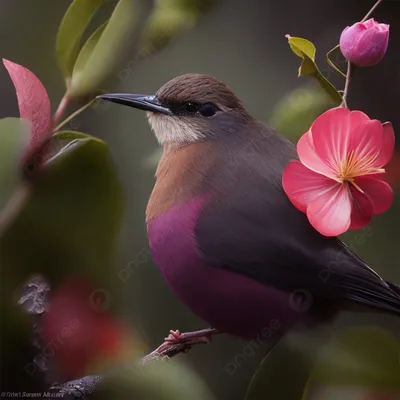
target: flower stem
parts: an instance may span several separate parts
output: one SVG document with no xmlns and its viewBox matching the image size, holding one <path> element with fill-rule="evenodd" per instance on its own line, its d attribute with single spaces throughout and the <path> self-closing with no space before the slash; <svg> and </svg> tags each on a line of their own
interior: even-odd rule
<svg viewBox="0 0 400 400">
<path fill-rule="evenodd" d="M 69 97 L 68 99 L 66 92 L 61 100 L 59 105 L 54 115 L 53 119 L 54 125 L 58 124 L 64 113 L 69 103 Z"/>
<path fill-rule="evenodd" d="M 368 19 L 375 10 L 380 4 L 384 0 L 377 0 L 373 7 L 372 7 L 362 20 L 361 22 L 363 22 Z"/>
<path fill-rule="evenodd" d="M 339 73 L 345 78 L 346 78 L 346 74 L 341 71 L 333 62 L 330 58 L 330 54 L 332 53 L 340 47 L 340 45 L 338 44 L 327 53 L 326 56 L 327 63 Z"/>
<path fill-rule="evenodd" d="M 347 61 L 347 70 L 345 86 L 343 93 L 341 107 L 347 108 L 347 98 L 350 84 L 351 78 L 352 69 L 352 65 L 350 61 Z"/>
<path fill-rule="evenodd" d="M 95 98 L 77 110 L 65 119 L 57 126 L 54 128 L 53 132 L 57 132 L 65 125 L 73 119 L 78 115 L 91 106 L 99 99 Z"/>
</svg>

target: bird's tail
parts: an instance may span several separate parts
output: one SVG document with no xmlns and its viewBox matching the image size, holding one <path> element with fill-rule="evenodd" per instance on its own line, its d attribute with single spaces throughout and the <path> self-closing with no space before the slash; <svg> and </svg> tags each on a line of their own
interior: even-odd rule
<svg viewBox="0 0 400 400">
<path fill-rule="evenodd" d="M 400 285 L 391 283 L 392 282 L 386 281 L 387 285 L 391 288 L 390 289 L 400 296 Z"/>
</svg>

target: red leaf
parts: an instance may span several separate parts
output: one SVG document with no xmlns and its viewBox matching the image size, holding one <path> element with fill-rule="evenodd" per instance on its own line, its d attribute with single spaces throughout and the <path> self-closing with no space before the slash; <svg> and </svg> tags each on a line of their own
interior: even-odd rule
<svg viewBox="0 0 400 400">
<path fill-rule="evenodd" d="M 110 294 L 103 290 L 96 290 L 89 284 L 82 280 L 74 280 L 63 285 L 51 295 L 49 302 L 49 311 L 42 316 L 42 338 L 47 344 L 51 344 L 52 353 L 62 374 L 62 378 L 69 380 L 77 378 L 90 372 L 90 367 L 97 363 L 111 361 L 120 355 L 127 340 L 127 332 L 122 326 L 107 310 Z"/>
<path fill-rule="evenodd" d="M 47 138 L 51 136 L 51 107 L 49 98 L 46 90 L 41 82 L 31 71 L 20 65 L 5 59 L 2 60 L 15 86 L 21 118 L 29 120 L 32 124 L 31 133 L 30 152 L 34 149 L 40 147 Z"/>
</svg>

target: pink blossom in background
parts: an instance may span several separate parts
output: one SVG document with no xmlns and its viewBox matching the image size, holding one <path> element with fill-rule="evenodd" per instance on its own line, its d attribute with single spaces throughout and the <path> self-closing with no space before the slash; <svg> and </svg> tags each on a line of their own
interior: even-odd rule
<svg viewBox="0 0 400 400">
<path fill-rule="evenodd" d="M 391 123 L 382 124 L 379 120 L 372 120 L 365 114 L 359 111 L 351 111 L 346 108 L 334 108 L 324 113 L 315 120 L 310 129 L 300 139 L 297 145 L 297 149 L 300 161 L 291 161 L 283 172 L 283 187 L 293 205 L 308 216 L 310 224 L 324 236 L 337 236 L 349 229 L 357 229 L 367 226 L 373 216 L 387 211 L 393 202 L 393 192 L 389 184 L 383 180 L 385 166 L 391 158 L 394 148 L 394 132 Z"/>
<path fill-rule="evenodd" d="M 27 157 L 40 148 L 47 139 L 51 137 L 52 133 L 51 107 L 49 98 L 46 90 L 41 82 L 31 71 L 20 65 L 5 59 L 2 60 L 12 80 L 16 90 L 19 109 L 21 118 L 28 120 L 31 124 L 30 139 L 30 143 Z"/>
<path fill-rule="evenodd" d="M 377 23 L 373 18 L 363 22 L 358 22 L 344 29 L 340 38 L 340 49 L 345 58 L 358 66 L 362 66 L 362 67 L 375 65 L 381 61 L 387 50 L 389 38 L 389 25 L 381 23 Z"/>
</svg>

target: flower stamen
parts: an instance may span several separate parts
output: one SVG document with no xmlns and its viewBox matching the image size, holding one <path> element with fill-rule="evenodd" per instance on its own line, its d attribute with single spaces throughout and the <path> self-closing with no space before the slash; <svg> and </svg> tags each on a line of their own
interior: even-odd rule
<svg viewBox="0 0 400 400">
<path fill-rule="evenodd" d="M 376 153 L 375 155 L 367 154 L 362 157 L 355 154 L 354 150 L 351 150 L 338 169 L 338 181 L 343 182 L 345 181 L 352 182 L 353 179 L 359 176 L 386 172 L 384 168 L 377 168 L 373 167 L 375 161 L 377 157 Z"/>
<path fill-rule="evenodd" d="M 355 187 L 358 191 L 364 194 L 364 192 L 354 181 L 353 179 L 352 181 L 348 182 Z"/>
</svg>

